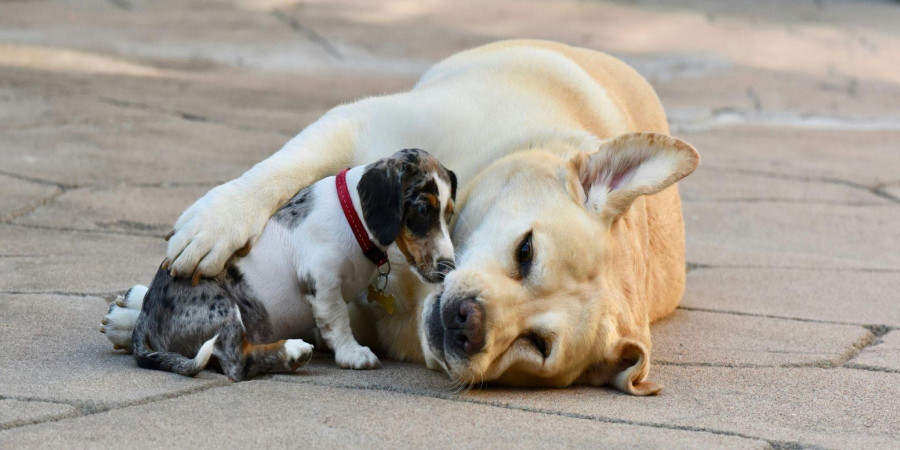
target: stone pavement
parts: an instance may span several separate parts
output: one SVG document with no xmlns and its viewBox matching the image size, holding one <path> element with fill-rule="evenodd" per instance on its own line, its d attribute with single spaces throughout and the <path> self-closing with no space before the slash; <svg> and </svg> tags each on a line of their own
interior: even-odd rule
<svg viewBox="0 0 900 450">
<path fill-rule="evenodd" d="M 752 2 L 703 0 L 647 1 L 481 1 L 251 0 L 212 1 L 82 0 L 0 2 L 0 447 L 314 446 L 619 447 L 900 447 L 900 26 L 900 4 L 893 1 Z M 652 379 L 666 386 L 658 398 L 629 397 L 607 389 L 526 390 L 491 388 L 458 393 L 446 377 L 413 364 L 387 362 L 383 370 L 368 372 L 339 371 L 324 355 L 300 373 L 235 384 L 209 371 L 193 379 L 135 368 L 132 357 L 115 352 L 96 329 L 111 299 L 133 283 L 148 282 L 165 251 L 162 236 L 184 208 L 210 188 L 242 173 L 332 106 L 360 97 L 408 88 L 430 64 L 458 50 L 508 36 L 548 38 L 605 50 L 626 60 L 651 80 L 669 113 L 674 133 L 698 147 L 704 165 L 682 185 L 688 240 L 688 286 L 680 311 L 655 326 Z"/>
</svg>

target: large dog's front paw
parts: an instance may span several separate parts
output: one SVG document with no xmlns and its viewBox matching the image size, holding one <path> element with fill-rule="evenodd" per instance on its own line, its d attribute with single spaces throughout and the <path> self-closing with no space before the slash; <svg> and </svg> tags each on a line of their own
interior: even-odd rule
<svg viewBox="0 0 900 450">
<path fill-rule="evenodd" d="M 340 348 L 335 351 L 335 360 L 338 366 L 345 369 L 364 370 L 380 368 L 380 362 L 376 355 L 367 347 L 356 344 L 354 345 L 348 345 Z"/>
<path fill-rule="evenodd" d="M 177 221 L 172 234 L 168 236 L 167 258 L 164 265 L 174 276 L 187 277 L 195 275 L 194 280 L 199 280 L 199 275 L 211 277 L 222 271 L 226 262 L 237 252 L 242 256 L 248 252 L 251 241 L 259 236 L 269 216 L 259 202 L 251 198 L 233 181 L 214 188 L 188 208 Z"/>
<path fill-rule="evenodd" d="M 285 363 L 285 368 L 289 371 L 295 371 L 301 366 L 307 363 L 312 357 L 314 347 L 301 339 L 290 339 L 284 342 L 284 350 L 286 354 Z"/>
</svg>

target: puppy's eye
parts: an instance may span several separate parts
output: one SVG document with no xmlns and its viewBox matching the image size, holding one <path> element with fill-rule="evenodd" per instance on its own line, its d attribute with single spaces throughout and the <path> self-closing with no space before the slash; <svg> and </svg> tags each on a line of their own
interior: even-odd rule
<svg viewBox="0 0 900 450">
<path fill-rule="evenodd" d="M 428 206 L 427 203 L 423 202 L 419 202 L 416 206 L 418 214 L 423 216 L 427 214 L 428 210 Z"/>
<path fill-rule="evenodd" d="M 515 258 L 518 268 L 518 278 L 523 279 L 527 278 L 531 268 L 533 259 L 533 255 L 532 232 L 529 231 L 520 242 L 515 251 Z"/>
<path fill-rule="evenodd" d="M 538 352 L 545 360 L 549 356 L 552 350 L 552 345 L 549 340 L 542 337 L 535 333 L 533 333 L 527 336 L 528 340 L 531 344 Z"/>
</svg>

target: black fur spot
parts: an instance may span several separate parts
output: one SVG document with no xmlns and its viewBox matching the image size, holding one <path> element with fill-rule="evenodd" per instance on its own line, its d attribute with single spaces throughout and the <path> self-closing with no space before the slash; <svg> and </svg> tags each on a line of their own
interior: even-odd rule
<svg viewBox="0 0 900 450">
<path fill-rule="evenodd" d="M 396 160 L 384 159 L 367 166 L 357 186 L 363 212 L 363 219 L 369 229 L 381 245 L 386 246 L 393 243 L 400 231 L 402 220 L 402 187 L 401 183 L 402 169 Z"/>
<path fill-rule="evenodd" d="M 312 187 L 308 187 L 301 190 L 290 200 L 275 213 L 272 218 L 288 228 L 294 228 L 304 220 L 312 209 L 313 203 Z"/>
</svg>

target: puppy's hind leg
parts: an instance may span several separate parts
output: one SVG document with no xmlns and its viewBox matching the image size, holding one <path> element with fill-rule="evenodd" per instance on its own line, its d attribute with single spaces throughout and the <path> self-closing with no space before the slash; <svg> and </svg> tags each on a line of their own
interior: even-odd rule
<svg viewBox="0 0 900 450">
<path fill-rule="evenodd" d="M 129 352 L 132 350 L 132 334 L 142 307 L 144 297 L 148 291 L 147 287 L 140 285 L 135 285 L 126 292 L 124 296 L 118 296 L 110 305 L 107 315 L 102 319 L 100 330 L 114 346 L 116 350 L 125 350 Z"/>
<path fill-rule="evenodd" d="M 296 370 L 311 359 L 314 347 L 300 339 L 280 340 L 276 342 L 263 344 L 252 344 L 247 339 L 236 305 L 235 312 L 229 322 L 222 327 L 219 340 L 216 345 L 215 353 L 224 374 L 234 381 L 243 381 L 258 375 L 268 373 L 288 373 Z"/>
</svg>

